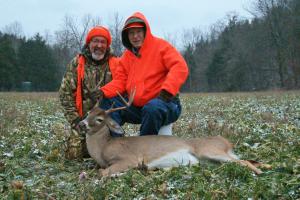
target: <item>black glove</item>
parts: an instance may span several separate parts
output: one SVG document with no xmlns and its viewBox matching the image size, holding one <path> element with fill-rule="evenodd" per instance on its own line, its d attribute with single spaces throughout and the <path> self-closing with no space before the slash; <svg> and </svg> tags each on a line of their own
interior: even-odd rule
<svg viewBox="0 0 300 200">
<path fill-rule="evenodd" d="M 98 89 L 94 90 L 90 93 L 90 97 L 94 102 L 101 101 L 104 95 L 102 91 L 103 90 L 101 90 L 97 88 Z"/>
<path fill-rule="evenodd" d="M 160 95 L 157 97 L 166 102 L 170 102 L 173 98 L 173 95 L 168 92 L 165 90 L 160 90 L 162 91 L 158 94 Z"/>
</svg>

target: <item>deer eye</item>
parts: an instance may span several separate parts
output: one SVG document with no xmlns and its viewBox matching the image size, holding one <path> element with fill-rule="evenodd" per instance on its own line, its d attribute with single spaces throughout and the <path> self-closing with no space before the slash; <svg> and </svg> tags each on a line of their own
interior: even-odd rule
<svg viewBox="0 0 300 200">
<path fill-rule="evenodd" d="M 97 116 L 96 121 L 101 123 L 103 120 L 103 118 L 99 117 L 98 118 Z"/>
</svg>

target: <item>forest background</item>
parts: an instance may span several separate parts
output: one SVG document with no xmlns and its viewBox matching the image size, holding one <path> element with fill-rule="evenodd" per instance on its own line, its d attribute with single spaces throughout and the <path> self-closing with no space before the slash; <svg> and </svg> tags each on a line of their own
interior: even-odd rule
<svg viewBox="0 0 300 200">
<path fill-rule="evenodd" d="M 287 89 L 300 89 L 300 0 L 255 0 L 252 9 L 247 10 L 254 16 L 250 19 L 243 19 L 233 12 L 211 26 L 209 30 L 205 32 L 197 28 L 183 31 L 180 41 L 171 34 L 166 35 L 165 39 L 178 48 L 188 63 L 190 73 L 188 79 L 183 87 L 181 92 L 216 92 L 239 91 L 253 91 Z M 101 24 L 102 18 L 85 15 L 79 23 L 74 17 L 66 16 L 63 20 L 63 26 L 52 35 L 53 40 L 49 41 L 50 35 L 42 36 L 39 32 L 29 39 L 22 35 L 22 25 L 17 22 L 7 25 L 0 33 L 0 91 L 57 91 L 68 62 L 81 50 L 87 32 L 93 25 Z M 116 12 L 109 26 L 113 38 L 112 49 L 117 56 L 121 55 L 124 49 L 121 42 L 120 33 L 125 19 Z"/>
</svg>

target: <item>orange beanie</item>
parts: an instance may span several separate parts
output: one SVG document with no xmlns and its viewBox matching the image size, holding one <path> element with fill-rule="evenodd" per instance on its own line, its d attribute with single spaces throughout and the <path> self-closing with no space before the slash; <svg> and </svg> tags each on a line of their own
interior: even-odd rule
<svg viewBox="0 0 300 200">
<path fill-rule="evenodd" d="M 111 37 L 110 33 L 108 29 L 102 26 L 97 26 L 93 28 L 88 32 L 86 39 L 86 44 L 88 44 L 91 40 L 93 37 L 97 36 L 101 36 L 107 39 L 108 46 L 110 46 L 111 42 Z"/>
</svg>

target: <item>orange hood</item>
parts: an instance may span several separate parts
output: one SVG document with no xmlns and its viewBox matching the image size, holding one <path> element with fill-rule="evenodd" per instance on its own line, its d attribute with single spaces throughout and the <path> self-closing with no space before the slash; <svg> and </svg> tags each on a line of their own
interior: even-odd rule
<svg viewBox="0 0 300 200">
<path fill-rule="evenodd" d="M 132 50 L 132 46 L 129 41 L 127 31 L 127 29 L 125 29 L 127 25 L 134 22 L 138 22 L 144 24 L 146 32 L 145 36 L 145 40 L 144 41 L 143 46 L 147 46 L 147 45 L 153 36 L 151 32 L 150 26 L 149 26 L 148 22 L 143 14 L 139 12 L 136 12 L 126 20 L 125 24 L 122 31 L 122 42 L 124 46 L 125 46 L 127 50 L 131 51 Z"/>
</svg>

